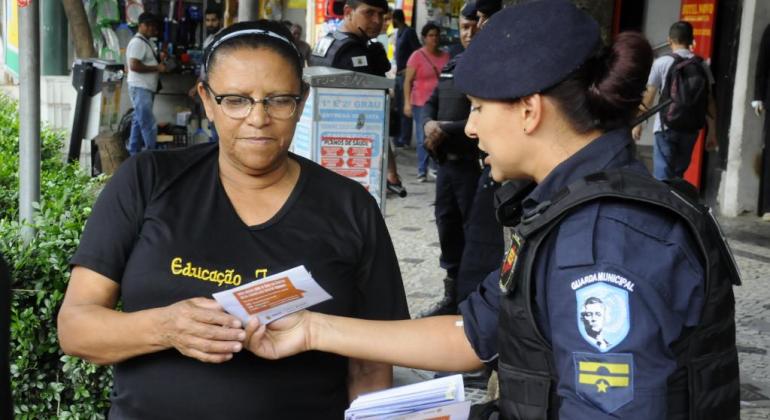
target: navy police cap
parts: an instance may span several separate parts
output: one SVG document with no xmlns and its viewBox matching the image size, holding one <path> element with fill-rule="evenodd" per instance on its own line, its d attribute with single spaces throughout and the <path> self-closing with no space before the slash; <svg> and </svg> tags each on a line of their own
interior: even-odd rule
<svg viewBox="0 0 770 420">
<path fill-rule="evenodd" d="M 492 15 L 502 9 L 502 0 L 476 0 L 476 9 L 481 12 L 488 17 Z"/>
<path fill-rule="evenodd" d="M 537 0 L 506 8 L 495 14 L 474 38 L 460 59 L 454 73 L 455 86 L 461 91 L 469 95 L 484 99 L 514 99 L 544 91 L 562 81 L 595 53 L 601 44 L 598 22 L 566 0 Z"/>
<path fill-rule="evenodd" d="M 479 19 L 477 14 L 476 3 L 474 0 L 471 0 L 465 4 L 461 10 L 461 14 L 465 19 L 477 21 Z"/>
<path fill-rule="evenodd" d="M 363 3 L 373 7 L 377 7 L 381 9 L 385 12 L 389 11 L 389 6 L 387 0 L 347 0 L 348 5 L 349 4 L 358 2 L 359 3 Z"/>
</svg>

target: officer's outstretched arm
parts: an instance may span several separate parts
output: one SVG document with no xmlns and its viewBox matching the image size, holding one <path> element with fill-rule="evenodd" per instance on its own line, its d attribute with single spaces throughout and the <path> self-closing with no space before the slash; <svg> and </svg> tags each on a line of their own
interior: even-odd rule
<svg viewBox="0 0 770 420">
<path fill-rule="evenodd" d="M 260 325 L 258 320 L 254 319 L 247 325 L 244 346 L 257 355 L 269 359 L 279 359 L 310 350 L 317 350 L 340 354 L 344 356 L 409 367 L 437 371 L 468 371 L 480 369 L 483 365 L 472 348 L 464 332 L 460 316 L 444 316 L 402 321 L 375 321 L 335 316 L 306 311 L 302 311 L 267 325 Z"/>
</svg>

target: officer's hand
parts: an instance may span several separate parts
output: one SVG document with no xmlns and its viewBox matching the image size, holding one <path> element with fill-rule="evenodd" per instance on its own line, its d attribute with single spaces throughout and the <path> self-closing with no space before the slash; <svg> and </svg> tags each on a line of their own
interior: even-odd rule
<svg viewBox="0 0 770 420">
<path fill-rule="evenodd" d="M 215 300 L 204 298 L 193 298 L 178 302 L 163 308 L 159 312 L 159 321 L 158 326 L 162 344 L 166 347 L 173 347 L 186 356 L 205 362 L 214 363 L 220 363 L 231 359 L 234 353 L 239 352 L 242 348 L 242 342 L 246 336 L 239 319 L 223 311 L 222 307 Z"/>
<path fill-rule="evenodd" d="M 705 147 L 706 151 L 710 151 L 709 152 L 718 150 L 718 142 L 716 137 L 716 133 L 713 131 L 708 131 L 707 135 L 706 136 Z"/>
<path fill-rule="evenodd" d="M 751 101 L 751 105 L 753 109 L 756 116 L 759 117 L 763 113 L 764 109 L 763 101 L 757 100 Z"/>
<path fill-rule="evenodd" d="M 424 147 L 435 154 L 439 145 L 445 140 L 446 134 L 440 127 L 439 122 L 431 120 L 426 123 L 424 127 Z"/>
<path fill-rule="evenodd" d="M 632 136 L 635 141 L 639 141 L 641 137 L 642 131 L 642 125 L 640 124 L 632 128 Z"/>
<path fill-rule="evenodd" d="M 406 100 L 403 109 L 403 114 L 405 117 L 412 118 L 413 114 L 412 113 L 412 108 L 411 103 L 410 103 L 407 101 Z"/>
<path fill-rule="evenodd" d="M 310 329 L 312 313 L 304 310 L 272 322 L 268 325 L 261 324 L 257 317 L 251 318 L 246 327 L 246 337 L 244 341 L 244 346 L 256 355 L 263 358 L 273 360 L 283 358 L 312 349 L 310 343 Z"/>
</svg>

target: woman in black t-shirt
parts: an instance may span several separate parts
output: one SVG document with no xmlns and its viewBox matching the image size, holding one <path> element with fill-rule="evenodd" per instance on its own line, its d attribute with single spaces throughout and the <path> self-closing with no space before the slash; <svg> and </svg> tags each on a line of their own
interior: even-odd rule
<svg viewBox="0 0 770 420">
<path fill-rule="evenodd" d="M 134 157 L 121 167 L 97 200 L 74 258 L 70 283 L 58 318 L 59 337 L 63 351 L 100 364 L 116 365 L 110 418 L 341 418 L 350 398 L 364 392 L 387 387 L 392 383 L 392 366 L 317 352 L 282 361 L 266 361 L 243 348 L 244 328 L 238 319 L 224 312 L 210 294 L 303 264 L 333 299 L 313 307 L 321 312 L 375 319 L 408 319 L 405 296 L 394 251 L 382 217 L 372 196 L 361 186 L 288 151 L 308 90 L 301 80 L 302 61 L 287 29 L 279 23 L 259 21 L 236 24 L 220 32 L 205 52 L 205 78 L 197 88 L 209 118 L 215 122 L 220 136 L 219 144 L 200 145 L 181 150 L 145 152 Z M 119 298 L 123 311 L 114 309 Z"/>
</svg>

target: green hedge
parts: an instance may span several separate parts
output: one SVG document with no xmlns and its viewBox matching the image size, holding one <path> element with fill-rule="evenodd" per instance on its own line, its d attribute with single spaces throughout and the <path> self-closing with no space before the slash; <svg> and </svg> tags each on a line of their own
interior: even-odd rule
<svg viewBox="0 0 770 420">
<path fill-rule="evenodd" d="M 104 418 L 109 406 L 108 398 L 111 388 L 111 370 L 63 354 L 59 348 L 56 330 L 56 317 L 67 285 L 69 274 L 68 260 L 74 252 L 102 179 L 91 179 L 80 172 L 76 166 L 63 163 L 61 149 L 63 142 L 62 134 L 42 128 L 41 171 L 41 200 L 35 222 L 36 234 L 29 247 L 21 243 L 18 219 L 18 159 L 19 127 L 17 102 L 0 94 L 0 239 L 0 249 L 11 267 L 12 285 L 11 342 L 11 377 L 16 419 L 77 418 Z"/>
</svg>

